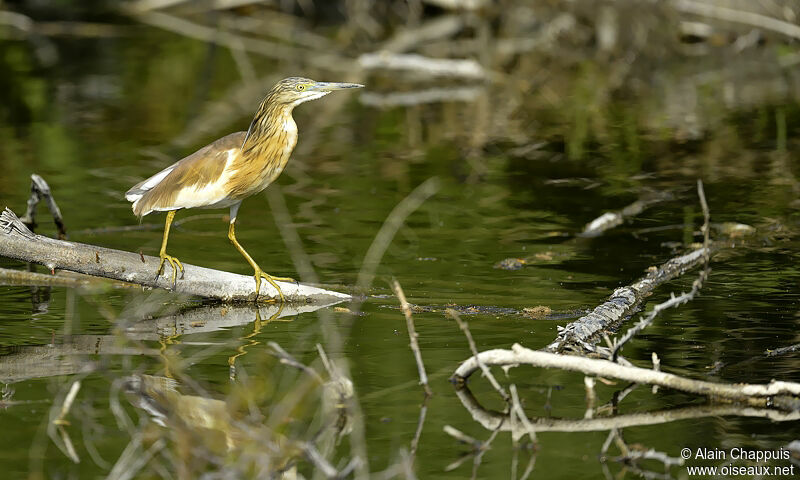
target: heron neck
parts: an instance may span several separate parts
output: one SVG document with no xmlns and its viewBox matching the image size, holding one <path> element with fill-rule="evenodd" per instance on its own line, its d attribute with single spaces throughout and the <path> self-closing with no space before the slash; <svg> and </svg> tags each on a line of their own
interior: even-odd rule
<svg viewBox="0 0 800 480">
<path fill-rule="evenodd" d="M 265 101 L 260 107 L 249 128 L 245 139 L 242 146 L 242 153 L 246 155 L 255 150 L 260 150 L 259 147 L 266 143 L 279 142 L 285 138 L 289 130 L 296 130 L 296 126 L 292 117 L 293 105 L 281 104 Z"/>
</svg>

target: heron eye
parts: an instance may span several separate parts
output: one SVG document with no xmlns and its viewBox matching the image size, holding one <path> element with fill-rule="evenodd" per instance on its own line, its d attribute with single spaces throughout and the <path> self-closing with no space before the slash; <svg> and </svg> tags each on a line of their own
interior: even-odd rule
<svg viewBox="0 0 800 480">
<path fill-rule="evenodd" d="M 305 85 L 301 84 L 298 84 L 296 87 L 296 88 L 298 91 L 302 91 L 306 89 Z"/>
</svg>

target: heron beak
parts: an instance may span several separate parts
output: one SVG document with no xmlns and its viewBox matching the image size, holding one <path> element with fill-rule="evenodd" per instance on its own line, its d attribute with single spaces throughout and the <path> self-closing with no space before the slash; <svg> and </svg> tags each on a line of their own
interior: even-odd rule
<svg viewBox="0 0 800 480">
<path fill-rule="evenodd" d="M 364 85 L 352 83 L 346 83 L 324 82 L 317 82 L 309 89 L 313 91 L 328 92 L 339 90 L 357 88 L 363 88 Z"/>
</svg>

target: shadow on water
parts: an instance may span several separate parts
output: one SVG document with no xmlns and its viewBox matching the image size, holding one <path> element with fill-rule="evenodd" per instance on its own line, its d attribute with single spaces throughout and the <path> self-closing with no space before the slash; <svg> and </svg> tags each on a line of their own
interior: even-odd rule
<svg viewBox="0 0 800 480">
<path fill-rule="evenodd" d="M 699 294 L 690 303 L 666 311 L 624 348 L 626 361 L 650 369 L 654 352 L 665 372 L 718 383 L 796 381 L 798 366 L 798 251 L 800 84 L 795 5 L 790 2 L 675 1 L 645 7 L 631 2 L 381 1 L 252 3 L 213 7 L 195 2 L 63 3 L 53 5 L 7 2 L 0 9 L 0 206 L 24 212 L 32 173 L 43 175 L 58 200 L 70 240 L 153 255 L 159 248 L 163 218 L 147 218 L 138 226 L 121 194 L 134 183 L 224 134 L 244 129 L 264 93 L 276 80 L 290 75 L 367 84 L 363 93 L 298 107 L 299 144 L 274 190 L 243 202 L 236 235 L 263 267 L 335 290 L 364 293 L 361 304 L 278 306 L 209 305 L 193 299 L 30 269 L 40 278 L 1 273 L 0 376 L 2 391 L 0 458 L 7 478 L 100 477 L 467 478 L 611 478 L 629 473 L 655 478 L 684 478 L 687 466 L 794 466 L 794 457 L 764 462 L 731 458 L 733 450 L 788 452 L 800 433 L 795 412 L 727 403 L 674 390 L 543 368 L 491 369 L 502 385 L 514 385 L 531 430 L 485 379 L 474 374 L 465 386 L 448 383 L 457 366 L 471 355 L 468 341 L 446 312 L 451 309 L 467 320 L 477 349 L 548 346 L 563 328 L 657 265 L 702 243 L 702 214 L 694 189 L 702 178 L 711 211 L 712 240 L 726 239 Z M 179 212 L 169 249 L 182 260 L 242 274 L 253 273 L 228 241 L 226 212 Z M 433 397 L 423 397 L 403 315 L 388 283 L 395 277 L 408 297 Z M 677 277 L 648 296 L 640 312 L 692 288 L 694 274 Z M 389 214 L 433 176 L 437 187 L 394 223 Z M 40 206 L 38 234 L 58 235 Z M 21 263 L 0 259 L 0 267 L 25 274 Z M 729 455 L 696 458 L 704 449 Z M 633 311 L 622 332 L 641 315 Z"/>
</svg>

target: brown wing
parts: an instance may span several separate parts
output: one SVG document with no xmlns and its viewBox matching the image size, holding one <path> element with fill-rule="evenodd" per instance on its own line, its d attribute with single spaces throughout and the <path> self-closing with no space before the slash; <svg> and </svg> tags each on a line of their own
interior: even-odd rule
<svg viewBox="0 0 800 480">
<path fill-rule="evenodd" d="M 134 186 L 126 194 L 126 200 L 133 202 L 134 215 L 143 216 L 153 211 L 183 208 L 188 205 L 175 205 L 176 199 L 181 189 L 193 187 L 197 188 L 215 182 L 222 174 L 231 150 L 239 152 L 247 132 L 235 132 L 217 140 Z"/>
</svg>

